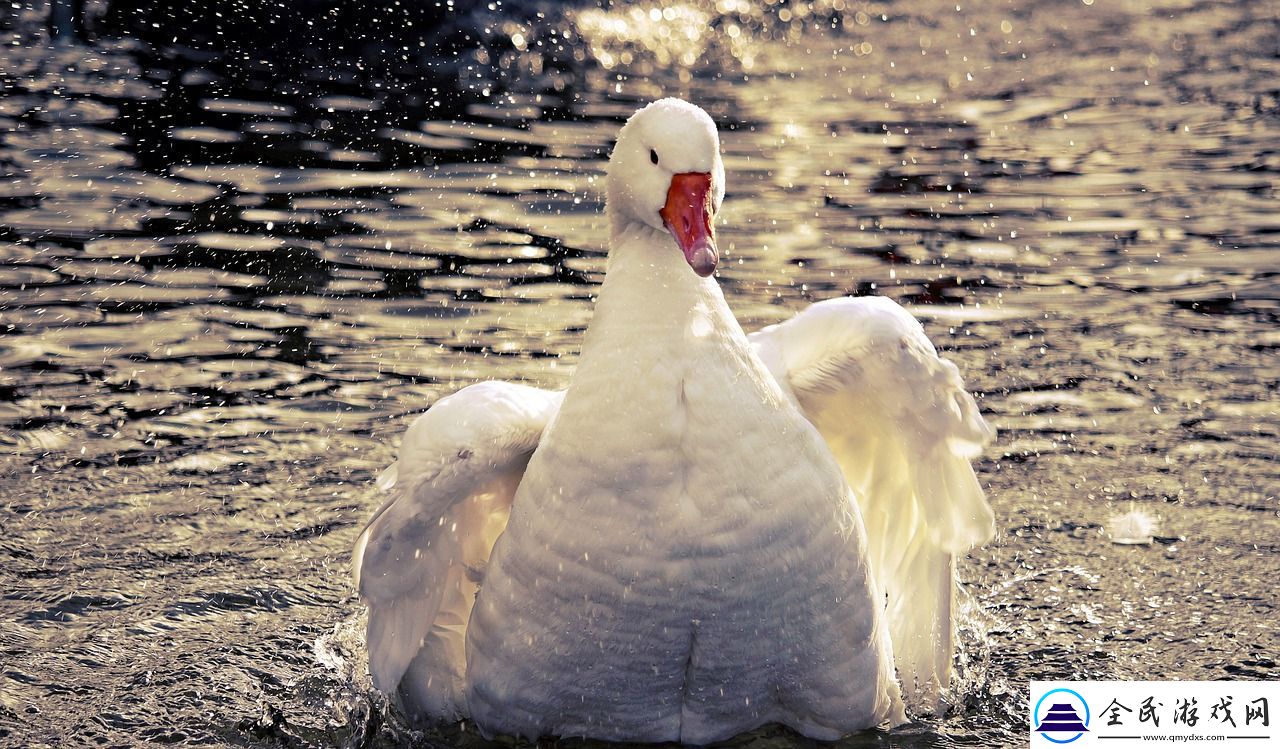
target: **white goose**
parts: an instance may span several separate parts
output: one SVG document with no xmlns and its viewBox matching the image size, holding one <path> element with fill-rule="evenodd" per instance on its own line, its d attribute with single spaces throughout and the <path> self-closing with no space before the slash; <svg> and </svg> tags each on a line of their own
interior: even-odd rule
<svg viewBox="0 0 1280 749">
<path fill-rule="evenodd" d="M 953 556 L 989 539 L 994 519 L 968 461 L 993 437 L 952 364 L 939 358 L 917 322 L 894 302 L 878 298 L 830 300 L 748 337 L 736 322 L 711 274 L 718 260 L 711 221 L 724 196 L 724 176 L 715 124 L 701 108 L 666 98 L 641 109 L 624 125 L 610 159 L 607 203 L 612 236 L 606 277 L 571 386 L 563 393 L 496 381 L 474 385 L 441 400 L 409 427 L 397 462 L 381 480 L 390 495 L 365 528 L 355 550 L 357 588 L 369 607 L 368 648 L 373 683 L 423 721 L 469 719 L 486 734 L 589 737 L 615 741 L 710 743 L 768 723 L 781 723 L 820 740 L 905 720 L 901 682 L 912 710 L 935 710 L 951 675 Z"/>
</svg>

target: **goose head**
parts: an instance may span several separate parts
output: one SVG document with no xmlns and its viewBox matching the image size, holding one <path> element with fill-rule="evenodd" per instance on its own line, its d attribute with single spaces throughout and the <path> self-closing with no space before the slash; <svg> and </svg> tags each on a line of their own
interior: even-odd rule
<svg viewBox="0 0 1280 749">
<path fill-rule="evenodd" d="M 715 270 L 719 257 L 712 223 L 724 197 L 724 171 L 715 124 L 708 114 L 699 107 L 675 98 L 666 98 L 654 102 L 637 111 L 622 128 L 611 155 L 608 168 L 607 207 L 615 234 L 636 223 L 671 235 L 670 251 L 680 251 L 694 272 L 705 278 Z"/>
</svg>

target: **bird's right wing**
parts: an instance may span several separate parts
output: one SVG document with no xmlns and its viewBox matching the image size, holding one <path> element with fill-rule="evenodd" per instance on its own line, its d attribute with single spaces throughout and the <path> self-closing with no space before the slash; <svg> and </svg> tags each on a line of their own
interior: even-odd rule
<svg viewBox="0 0 1280 749">
<path fill-rule="evenodd" d="M 359 538 L 352 556 L 356 587 L 369 609 L 367 640 L 370 672 L 376 688 L 393 694 L 416 657 L 422 656 L 414 666 L 424 684 L 416 684 L 418 707 L 441 719 L 461 718 L 465 629 L 493 544 L 505 528 L 510 506 L 527 464 L 545 428 L 558 409 L 564 394 L 511 383 L 487 382 L 471 386 L 440 400 L 412 423 L 404 437 L 398 459 L 378 481 L 388 495 Z"/>
</svg>

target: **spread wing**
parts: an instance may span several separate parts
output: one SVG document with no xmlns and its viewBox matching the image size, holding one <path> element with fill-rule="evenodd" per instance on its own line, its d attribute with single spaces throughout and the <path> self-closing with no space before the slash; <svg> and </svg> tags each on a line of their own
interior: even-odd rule
<svg viewBox="0 0 1280 749">
<path fill-rule="evenodd" d="M 353 556 L 356 587 L 369 609 L 367 640 L 370 671 L 376 688 L 394 694 L 408 672 L 417 708 L 443 720 L 462 717 L 465 630 L 484 569 L 495 541 L 505 527 L 511 502 L 529 459 L 564 395 L 517 384 L 490 382 L 471 386 L 441 400 L 412 423 L 404 437 L 398 459 L 378 481 L 388 495 L 357 541 Z"/>
<path fill-rule="evenodd" d="M 856 495 L 866 527 L 874 571 L 885 597 L 896 668 L 910 707 L 922 711 L 936 711 L 950 679 L 953 631 L 954 557 L 992 538 L 995 520 L 970 463 L 994 437 L 952 363 L 940 358 L 917 321 L 891 299 L 871 297 L 834 299 L 815 304 L 790 320 L 764 329 L 750 336 L 757 352 L 824 437 Z"/>
</svg>

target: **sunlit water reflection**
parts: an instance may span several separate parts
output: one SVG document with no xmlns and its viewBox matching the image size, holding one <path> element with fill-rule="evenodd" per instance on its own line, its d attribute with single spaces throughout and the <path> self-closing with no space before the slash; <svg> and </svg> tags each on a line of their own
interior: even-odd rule
<svg viewBox="0 0 1280 749">
<path fill-rule="evenodd" d="M 721 123 L 729 188 L 718 231 L 727 254 L 720 282 L 748 327 L 779 321 L 810 301 L 842 294 L 885 294 L 910 305 L 965 375 L 1002 437 L 979 467 L 998 513 L 999 538 L 962 565 L 969 593 L 959 702 L 947 719 L 849 741 L 897 745 L 1019 745 L 1029 678 L 1277 678 L 1277 407 L 1280 79 L 1276 9 L 1264 3 L 1165 2 L 941 4 L 914 2 L 831 4 L 798 19 L 736 3 L 571 11 L 538 24 L 510 21 L 494 32 L 507 46 L 468 57 L 451 88 L 318 68 L 291 82 L 191 50 L 104 43 L 91 51 L 8 44 L 0 56 L 0 333 L 3 601 L 0 605 L 0 737 L 11 742 L 206 742 L 255 745 L 480 744 L 470 733 L 409 731 L 368 687 L 347 550 L 376 499 L 370 478 L 389 461 L 406 418 L 457 387 L 492 377 L 560 387 L 567 381 L 603 270 L 602 163 L 621 120 L 647 98 L 676 93 L 702 103 Z M 1137 508 L 1160 522 L 1153 545 L 1113 546 L 1104 530 L 1109 519 Z M 764 731 L 742 743 L 795 746 L 786 732 Z M 31 38 L 31 17 L 18 19 L 13 39 Z"/>
</svg>

